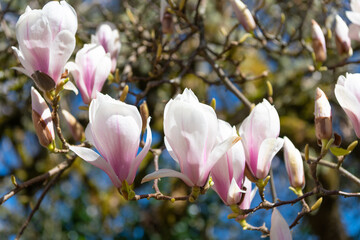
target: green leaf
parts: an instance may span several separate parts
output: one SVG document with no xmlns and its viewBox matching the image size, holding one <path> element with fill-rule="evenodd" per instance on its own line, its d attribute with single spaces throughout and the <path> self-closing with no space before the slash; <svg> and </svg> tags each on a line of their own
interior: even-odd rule
<svg viewBox="0 0 360 240">
<path fill-rule="evenodd" d="M 334 155 L 338 157 L 339 156 L 343 156 L 348 155 L 351 151 L 346 149 L 335 147 L 331 147 L 330 150 L 332 153 Z"/>
</svg>

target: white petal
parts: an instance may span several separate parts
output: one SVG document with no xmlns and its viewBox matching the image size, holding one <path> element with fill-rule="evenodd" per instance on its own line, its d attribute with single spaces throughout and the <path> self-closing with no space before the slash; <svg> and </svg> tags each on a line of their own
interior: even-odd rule
<svg viewBox="0 0 360 240">
<path fill-rule="evenodd" d="M 240 193 L 245 193 L 245 191 L 241 190 L 236 181 L 233 177 L 232 179 L 228 193 L 227 200 L 227 204 L 230 205 L 237 204 L 241 200 L 241 196 Z"/>
<path fill-rule="evenodd" d="M 271 240 L 292 240 L 292 236 L 288 225 L 285 220 L 280 213 L 276 208 L 274 208 L 271 219 L 270 239 Z"/>
<path fill-rule="evenodd" d="M 258 159 L 256 176 L 258 179 L 262 179 L 266 177 L 268 174 L 272 160 L 278 151 L 282 148 L 284 141 L 282 138 L 269 138 L 267 139 L 266 139 L 262 142 L 259 150 Z"/>
<path fill-rule="evenodd" d="M 349 20 L 353 23 L 359 25 L 360 25 L 360 13 L 348 11 L 346 11 L 346 15 Z"/>
<path fill-rule="evenodd" d="M 136 156 L 136 158 L 132 161 L 130 171 L 129 169 L 129 174 L 127 178 L 127 182 L 130 184 L 133 182 L 136 174 L 136 172 L 140 164 L 147 154 L 150 148 L 152 140 L 152 134 L 150 126 L 150 121 L 151 117 L 149 117 L 147 121 L 147 130 L 146 141 L 144 146 L 140 153 Z"/>
<path fill-rule="evenodd" d="M 78 90 L 74 84 L 70 81 L 69 81 L 62 87 L 66 90 L 73 91 L 76 95 L 78 94 Z"/>
<path fill-rule="evenodd" d="M 167 138 L 166 137 L 165 135 L 164 137 L 164 141 L 166 149 L 171 157 L 177 162 L 179 163 L 179 162 L 170 145 L 168 142 Z"/>
<path fill-rule="evenodd" d="M 157 171 L 147 175 L 142 179 L 141 183 L 143 183 L 156 179 L 164 177 L 174 177 L 179 178 L 184 181 L 187 185 L 191 187 L 194 186 L 194 183 L 185 175 L 179 172 L 175 171 L 171 169 L 161 169 Z"/>
<path fill-rule="evenodd" d="M 78 156 L 96 167 L 100 168 L 101 169 L 107 173 L 113 183 L 117 188 L 121 187 L 121 183 L 116 175 L 114 171 L 106 160 L 104 159 L 98 154 L 94 151 L 88 148 L 73 146 L 69 146 L 70 150 L 77 154 Z"/>
</svg>

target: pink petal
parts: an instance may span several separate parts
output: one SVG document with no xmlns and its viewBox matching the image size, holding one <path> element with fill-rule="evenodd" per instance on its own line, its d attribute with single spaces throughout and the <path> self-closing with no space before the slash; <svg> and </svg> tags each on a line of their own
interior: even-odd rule
<svg viewBox="0 0 360 240">
<path fill-rule="evenodd" d="M 190 187 L 194 186 L 194 185 L 190 179 L 185 175 L 179 172 L 169 169 L 161 169 L 157 171 L 147 175 L 142 179 L 141 183 L 143 183 L 156 179 L 166 177 L 174 177 L 179 178 Z"/>
<path fill-rule="evenodd" d="M 292 236 L 288 225 L 285 220 L 280 213 L 276 208 L 274 208 L 271 219 L 270 239 L 271 240 L 292 240 Z"/>
</svg>

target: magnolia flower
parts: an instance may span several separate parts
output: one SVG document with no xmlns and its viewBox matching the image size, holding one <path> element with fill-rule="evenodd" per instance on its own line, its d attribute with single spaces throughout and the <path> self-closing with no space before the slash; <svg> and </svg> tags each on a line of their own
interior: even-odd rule
<svg viewBox="0 0 360 240">
<path fill-rule="evenodd" d="M 270 167 L 273 158 L 283 145 L 283 139 L 278 138 L 280 130 L 280 122 L 278 114 L 275 108 L 265 99 L 264 99 L 262 103 L 257 104 L 248 117 L 243 122 L 240 127 L 239 132 L 241 138 L 245 149 L 247 169 L 249 170 L 252 176 L 258 179 L 264 179 L 268 174 Z"/>
<path fill-rule="evenodd" d="M 181 173 L 170 169 L 162 169 L 144 177 L 142 182 L 146 182 L 157 178 L 166 177 L 177 177 L 183 180 L 189 186 L 203 187 L 206 183 L 208 179 L 210 171 L 216 163 L 228 150 L 234 144 L 239 141 L 239 137 L 231 137 L 220 143 L 217 142 L 217 136 L 219 135 L 218 120 L 215 111 L 210 106 L 200 103 L 194 93 L 190 89 L 185 89 L 183 93 L 178 95 L 174 100 L 172 99 L 166 104 L 164 112 L 164 131 L 165 135 L 164 140 L 167 149 L 169 153 L 173 158 L 180 165 Z"/>
<path fill-rule="evenodd" d="M 330 139 L 332 136 L 332 120 L 331 107 L 327 98 L 324 92 L 319 88 L 316 89 L 315 110 L 314 114 L 315 116 L 315 129 L 316 135 L 319 140 L 326 139 Z"/>
<path fill-rule="evenodd" d="M 240 0 L 230 0 L 231 5 L 234 10 L 235 14 L 239 21 L 245 29 L 247 32 L 251 32 L 256 28 L 256 24 L 252 15 L 250 11 L 244 3 Z"/>
<path fill-rule="evenodd" d="M 292 237 L 289 226 L 288 225 L 285 220 L 280 213 L 275 207 L 273 210 L 273 212 L 271 218 L 271 219 L 270 240 L 292 240 Z"/>
<path fill-rule="evenodd" d="M 305 179 L 304 174 L 303 163 L 300 151 L 299 151 L 287 137 L 284 137 L 284 157 L 286 168 L 291 186 L 295 188 L 299 188 L 303 189 L 305 185 Z"/>
<path fill-rule="evenodd" d="M 51 112 L 47 104 L 38 91 L 33 87 L 31 89 L 32 111 L 32 118 L 36 133 L 38 137 L 40 144 L 45 147 L 48 147 L 55 139 L 54 127 L 52 119 Z"/>
<path fill-rule="evenodd" d="M 347 72 L 346 77 L 342 76 L 339 77 L 337 83 L 335 87 L 335 95 L 340 105 L 343 109 L 351 121 L 356 134 L 359 139 L 360 137 L 360 107 L 359 109 L 360 103 L 360 88 L 359 84 L 360 74 L 348 74 Z"/>
<path fill-rule="evenodd" d="M 351 47 L 351 41 L 349 37 L 349 29 L 348 27 L 342 18 L 338 15 L 336 16 L 335 35 L 335 39 L 337 50 L 339 54 L 344 54 L 348 56 L 351 56 L 353 53 L 353 51 Z"/>
<path fill-rule="evenodd" d="M 360 41 L 360 1 L 358 0 L 351 0 L 351 7 L 352 11 L 346 11 L 346 15 L 348 19 L 352 22 L 349 27 L 349 37 L 353 40 L 355 40 Z"/>
<path fill-rule="evenodd" d="M 242 190 L 241 189 L 244 177 L 245 160 L 245 156 L 243 147 L 241 142 L 238 142 L 230 149 L 227 152 L 214 166 L 211 171 L 211 176 L 214 183 L 213 187 L 223 201 L 227 205 L 233 205 L 239 203 L 241 199 Z M 226 121 L 219 120 L 219 130 L 218 141 L 221 142 L 232 136 L 237 136 L 236 129 L 231 127 Z"/>
<path fill-rule="evenodd" d="M 321 28 L 315 20 L 312 20 L 312 45 L 314 52 L 316 61 L 323 62 L 326 60 L 327 56 L 326 44 L 324 35 L 321 29 Z"/>
<path fill-rule="evenodd" d="M 90 104 L 91 100 L 95 98 L 97 91 L 101 91 L 102 88 L 106 80 L 110 73 L 111 67 L 111 63 L 110 54 L 105 52 L 104 48 L 100 45 L 92 44 L 85 44 L 83 48 L 77 52 L 75 62 L 69 62 L 65 67 L 73 76 L 75 80 L 76 84 L 80 91 L 83 100 L 85 104 Z"/>
<path fill-rule="evenodd" d="M 106 23 L 102 23 L 96 30 L 96 34 L 91 36 L 91 42 L 97 44 L 102 45 L 105 51 L 105 52 L 110 53 L 112 65 L 111 68 L 111 72 L 114 72 L 116 68 L 117 59 L 119 55 L 121 47 L 120 39 L 120 35 L 114 24 L 107 22 Z"/>
<path fill-rule="evenodd" d="M 150 118 L 147 123 L 147 130 L 146 143 L 141 151 L 137 156 L 140 140 L 140 135 L 142 127 L 142 122 L 140 114 L 136 107 L 114 99 L 107 95 L 97 92 L 97 98 L 91 102 L 89 110 L 89 123 L 85 131 L 86 138 L 98 151 L 100 155 L 91 149 L 82 147 L 70 146 L 70 149 L 86 161 L 106 172 L 115 186 L 120 189 L 125 179 L 130 186 L 133 183 L 137 169 L 149 150 L 152 139 L 151 130 L 149 126 Z"/>
<path fill-rule="evenodd" d="M 23 67 L 14 68 L 31 77 L 37 71 L 47 75 L 57 84 L 58 84 L 64 71 L 64 67 L 71 55 L 75 47 L 75 35 L 77 28 L 77 16 L 73 8 L 65 1 L 51 1 L 44 6 L 42 10 L 33 10 L 28 6 L 24 14 L 21 15 L 16 25 L 16 35 L 19 45 L 19 49 L 12 47 Z"/>
</svg>

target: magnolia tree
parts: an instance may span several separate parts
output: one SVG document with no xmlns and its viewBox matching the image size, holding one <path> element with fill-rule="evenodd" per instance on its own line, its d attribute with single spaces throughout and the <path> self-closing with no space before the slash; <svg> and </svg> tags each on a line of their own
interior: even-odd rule
<svg viewBox="0 0 360 240">
<path fill-rule="evenodd" d="M 50 238 L 106 237 L 149 238 L 239 238 L 302 239 L 317 235 L 322 239 L 343 239 L 358 236 L 360 229 L 356 216 L 353 220 L 349 215 L 359 213 L 360 184 L 357 139 L 360 135 L 360 76 L 357 72 L 357 43 L 360 39 L 360 0 L 345 2 L 309 1 L 191 1 L 181 0 L 100 2 L 70 1 L 30 2 L 28 7 L 14 1 L 1 2 L 1 39 L 2 57 L 0 108 L 2 164 L 1 229 L 7 237 Z M 218 230 L 219 225 L 228 230 Z"/>
</svg>

